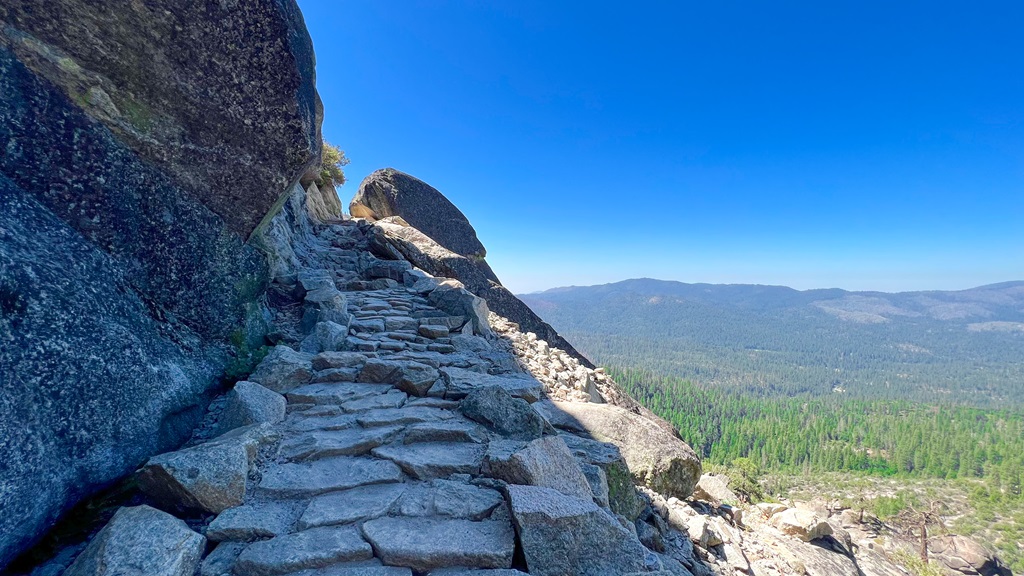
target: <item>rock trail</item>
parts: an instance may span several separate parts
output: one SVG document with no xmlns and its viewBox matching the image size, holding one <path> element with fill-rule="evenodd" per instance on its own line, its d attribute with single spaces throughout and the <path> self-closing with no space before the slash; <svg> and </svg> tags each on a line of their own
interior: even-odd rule
<svg viewBox="0 0 1024 576">
<path fill-rule="evenodd" d="M 218 420 L 206 424 L 220 436 L 150 460 L 141 473 L 143 491 L 164 511 L 205 511 L 210 519 L 195 536 L 207 540 L 207 552 L 198 569 L 202 576 L 317 576 L 371 574 L 509 574 L 611 574 L 664 569 L 662 558 L 639 542 L 633 522 L 609 495 L 607 475 L 626 468 L 615 447 L 601 444 L 611 456 L 597 466 L 569 449 L 562 435 L 532 404 L 549 399 L 545 385 L 524 371 L 513 344 L 494 335 L 485 304 L 453 281 L 432 278 L 401 260 L 375 259 L 368 250 L 348 258 L 318 258 L 313 267 L 275 280 L 277 291 L 295 299 L 275 308 L 280 339 L 246 382 L 239 382 L 226 396 Z M 330 243 L 351 248 L 366 243 L 365 225 L 346 222 L 328 226 Z M 184 575 L 198 560 L 193 547 L 183 548 L 152 546 L 168 556 L 166 564 Z M 103 531 L 146 532 L 144 523 L 118 527 L 113 523 Z M 76 562 L 67 575 L 106 573 Z M 579 532 L 560 543 L 549 540 L 566 528 Z M 690 574 L 677 561 L 675 574 Z"/>
</svg>

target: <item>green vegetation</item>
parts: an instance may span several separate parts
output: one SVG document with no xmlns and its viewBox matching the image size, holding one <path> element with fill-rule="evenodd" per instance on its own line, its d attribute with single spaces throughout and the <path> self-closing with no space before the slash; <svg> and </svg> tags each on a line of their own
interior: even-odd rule
<svg viewBox="0 0 1024 576">
<path fill-rule="evenodd" d="M 349 164 L 350 160 L 346 157 L 345 152 L 336 146 L 324 141 L 322 147 L 322 154 L 321 169 L 318 178 L 316 182 L 319 187 L 328 182 L 336 186 L 341 186 L 345 184 L 346 180 L 343 167 Z"/>
<path fill-rule="evenodd" d="M 678 427 L 682 436 L 711 463 L 725 464 L 747 457 L 763 470 L 788 472 L 857 471 L 883 475 L 899 474 L 943 478 L 984 478 L 990 481 L 992 498 L 1021 498 L 1024 475 L 1024 413 L 1007 410 L 986 410 L 963 406 L 922 405 L 904 401 L 858 400 L 838 396 L 756 397 L 730 390 L 695 385 L 680 378 L 656 375 L 645 371 L 610 369 L 612 375 L 630 394 Z"/>
<path fill-rule="evenodd" d="M 1024 413 L 1016 410 L 991 410 L 955 405 L 924 405 L 906 401 L 861 400 L 840 396 L 757 397 L 734 390 L 696 385 L 677 377 L 660 376 L 641 370 L 612 369 L 607 371 L 634 397 L 680 429 L 681 436 L 701 454 L 709 471 L 726 473 L 753 501 L 761 498 L 748 484 L 757 479 L 768 495 L 791 491 L 791 477 L 830 477 L 838 472 L 863 480 L 858 487 L 847 481 L 843 488 L 861 497 L 840 496 L 837 482 L 831 482 L 832 495 L 852 508 L 863 507 L 885 521 L 927 501 L 950 499 L 949 490 L 961 495 L 964 509 L 955 525 L 964 534 L 984 534 L 1014 570 L 1024 570 L 1024 551 L 1015 544 L 1024 540 Z M 929 488 L 915 491 L 896 489 L 889 493 L 876 493 L 871 478 L 889 479 L 895 486 L 923 481 L 932 483 Z"/>
</svg>

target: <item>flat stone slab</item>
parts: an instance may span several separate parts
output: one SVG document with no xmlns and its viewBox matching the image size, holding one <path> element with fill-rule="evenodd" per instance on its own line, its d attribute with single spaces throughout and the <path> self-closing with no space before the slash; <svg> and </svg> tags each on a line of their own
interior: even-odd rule
<svg viewBox="0 0 1024 576">
<path fill-rule="evenodd" d="M 239 555 L 234 568 L 235 573 L 258 576 L 274 576 L 305 569 L 325 567 L 338 562 L 372 559 L 373 555 L 372 547 L 360 536 L 359 531 L 353 527 L 334 527 L 330 528 L 315 528 L 254 543 L 250 545 Z"/>
<path fill-rule="evenodd" d="M 530 576 L 524 572 L 520 572 L 513 568 L 500 568 L 496 570 L 474 570 L 467 568 L 443 568 L 439 570 L 431 570 L 427 576 Z"/>
<path fill-rule="evenodd" d="M 280 455 L 292 461 L 317 459 L 335 456 L 356 456 L 369 453 L 372 449 L 387 443 L 394 439 L 404 428 L 400 426 L 366 429 L 356 428 L 334 431 L 314 431 L 290 438 L 281 443 Z"/>
<path fill-rule="evenodd" d="M 288 392 L 286 396 L 289 403 L 298 404 L 340 404 L 385 393 L 393 387 L 387 384 L 347 383 L 316 383 L 298 387 Z"/>
<path fill-rule="evenodd" d="M 264 504 L 239 506 L 225 510 L 212 521 L 207 529 L 206 535 L 208 539 L 215 542 L 224 541 L 238 541 L 243 542 L 274 537 L 288 532 L 299 516 L 294 504 L 273 502 Z"/>
<path fill-rule="evenodd" d="M 406 484 L 380 484 L 360 487 L 319 496 L 313 499 L 302 514 L 298 522 L 298 528 L 302 530 L 314 527 L 344 524 L 361 520 L 370 519 L 385 515 L 396 501 L 404 494 L 407 488 Z"/>
<path fill-rule="evenodd" d="M 401 471 L 395 463 L 385 460 L 343 456 L 311 461 L 307 463 L 288 463 L 275 465 L 266 470 L 259 485 L 261 491 L 284 497 L 293 497 L 314 496 L 333 491 L 353 488 L 364 485 L 398 482 L 402 479 Z"/>
<path fill-rule="evenodd" d="M 412 576 L 412 570 L 404 567 L 384 566 L 377 560 L 362 562 L 356 562 L 337 564 L 326 568 L 315 570 L 309 570 L 290 574 L 287 576 Z"/>
<path fill-rule="evenodd" d="M 422 442 L 462 442 L 483 443 L 488 441 L 488 434 L 483 428 L 475 423 L 455 420 L 436 422 L 423 422 L 409 426 L 403 442 L 407 444 Z"/>
<path fill-rule="evenodd" d="M 515 544 L 514 531 L 510 523 L 492 521 L 476 522 L 465 520 L 443 520 L 423 518 L 378 518 L 364 523 L 362 529 L 364 536 L 372 545 L 377 555 L 388 565 L 407 566 L 418 572 L 422 572 L 444 567 L 492 568 L 510 568 Z"/>
<path fill-rule="evenodd" d="M 482 520 L 488 517 L 492 511 L 504 502 L 504 498 L 497 491 L 460 482 L 445 480 L 435 480 L 430 483 L 410 486 L 399 499 L 396 510 L 399 515 L 420 517 L 429 516 L 440 516 L 473 520 Z"/>
<path fill-rule="evenodd" d="M 422 443 L 406 445 L 391 444 L 375 448 L 372 452 L 375 456 L 393 461 L 408 474 L 418 479 L 425 480 L 448 477 L 453 474 L 479 474 L 485 451 L 485 446 L 471 443 L 458 443 L 439 442 L 435 443 Z"/>
<path fill-rule="evenodd" d="M 321 416 L 313 415 L 308 415 L 304 412 L 290 417 L 287 423 L 289 429 L 295 432 L 301 432 L 317 430 L 339 430 L 351 428 L 357 425 L 355 416 L 347 414 L 337 415 L 325 415 Z"/>
<path fill-rule="evenodd" d="M 410 424 L 451 419 L 456 415 L 451 411 L 437 408 L 421 407 L 412 407 L 408 408 L 393 408 L 372 410 L 357 416 L 357 422 L 364 427 L 386 426 L 404 424 Z"/>
<path fill-rule="evenodd" d="M 342 410 L 349 413 L 356 412 L 360 412 L 377 409 L 396 408 L 400 408 L 406 401 L 408 397 L 406 393 L 399 390 L 391 390 L 383 394 L 346 402 L 341 405 Z"/>
<path fill-rule="evenodd" d="M 524 399 L 531 403 L 537 401 L 543 397 L 543 385 L 537 380 L 531 377 L 495 376 L 455 367 L 445 367 L 440 370 L 447 384 L 446 398 L 458 399 L 464 397 L 474 390 L 487 387 L 499 387 L 508 392 L 511 396 Z"/>
</svg>

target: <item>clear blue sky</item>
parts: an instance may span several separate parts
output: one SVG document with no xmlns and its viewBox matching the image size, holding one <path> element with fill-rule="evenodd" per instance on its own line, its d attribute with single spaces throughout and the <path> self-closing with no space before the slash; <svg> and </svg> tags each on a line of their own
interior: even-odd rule
<svg viewBox="0 0 1024 576">
<path fill-rule="evenodd" d="M 316 48 L 318 87 L 325 106 L 324 136 L 348 151 L 350 183 L 339 192 L 347 204 L 364 175 L 389 165 L 435 185 L 468 216 L 488 250 L 488 260 L 506 286 L 518 292 L 644 276 L 693 282 L 734 282 L 881 290 L 954 289 L 1024 277 L 1024 4 L 1017 2 L 636 2 L 299 0 Z"/>
</svg>

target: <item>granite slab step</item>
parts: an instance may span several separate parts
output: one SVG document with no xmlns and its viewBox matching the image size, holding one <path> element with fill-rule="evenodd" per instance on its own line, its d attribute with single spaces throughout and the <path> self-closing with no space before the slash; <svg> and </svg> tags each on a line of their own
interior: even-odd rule
<svg viewBox="0 0 1024 576">
<path fill-rule="evenodd" d="M 385 393 L 394 387 L 388 384 L 350 383 L 315 383 L 299 387 L 287 393 L 286 397 L 289 403 L 306 403 L 322 405 L 327 404 L 341 404 L 348 401 L 361 399 Z"/>
<path fill-rule="evenodd" d="M 419 573 L 445 567 L 494 568 L 510 568 L 515 545 L 514 531 L 510 523 L 490 521 L 476 522 L 465 520 L 445 520 L 441 519 L 389 517 L 371 520 L 363 524 L 362 531 L 367 540 L 371 543 L 376 554 L 388 565 L 405 566 Z"/>
<path fill-rule="evenodd" d="M 279 454 L 290 461 L 312 460 L 334 456 L 357 456 L 369 453 L 372 449 L 392 441 L 405 428 L 400 426 L 391 426 L 367 429 L 356 428 L 334 431 L 313 431 L 289 438 L 281 443 Z"/>
<path fill-rule="evenodd" d="M 309 497 L 333 491 L 353 488 L 364 485 L 398 482 L 402 480 L 401 469 L 393 462 L 362 457 L 349 457 L 341 456 L 301 463 L 287 463 L 271 465 L 264 473 L 259 485 L 260 491 L 281 497 Z"/>
<path fill-rule="evenodd" d="M 485 454 L 485 445 L 465 443 L 435 442 L 437 443 L 391 444 L 376 448 L 371 452 L 376 456 L 393 462 L 409 475 L 421 480 L 428 480 L 438 478 L 446 478 L 453 474 L 478 474 Z"/>
<path fill-rule="evenodd" d="M 311 501 L 299 519 L 297 525 L 299 529 L 343 524 L 384 516 L 393 505 L 407 490 L 407 484 L 396 483 L 365 486 L 318 496 Z"/>
<path fill-rule="evenodd" d="M 372 548 L 363 538 L 355 527 L 327 527 L 317 528 L 273 538 L 251 544 L 239 555 L 234 566 L 234 573 L 257 576 L 275 576 L 304 569 L 321 568 L 343 561 L 370 560 L 373 556 Z"/>
</svg>

